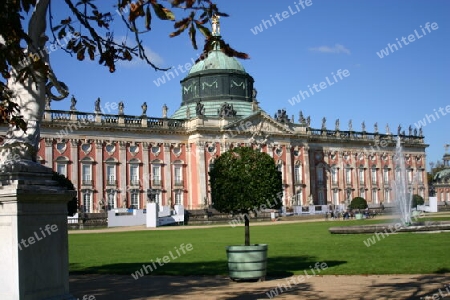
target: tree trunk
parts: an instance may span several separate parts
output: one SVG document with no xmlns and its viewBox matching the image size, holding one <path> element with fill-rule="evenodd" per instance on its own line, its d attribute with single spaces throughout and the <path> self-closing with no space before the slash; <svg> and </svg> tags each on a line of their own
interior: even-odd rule
<svg viewBox="0 0 450 300">
<path fill-rule="evenodd" d="M 245 226 L 245 246 L 249 246 L 250 244 L 250 232 L 249 221 L 249 217 L 248 213 L 246 213 L 244 214 Z"/>
</svg>

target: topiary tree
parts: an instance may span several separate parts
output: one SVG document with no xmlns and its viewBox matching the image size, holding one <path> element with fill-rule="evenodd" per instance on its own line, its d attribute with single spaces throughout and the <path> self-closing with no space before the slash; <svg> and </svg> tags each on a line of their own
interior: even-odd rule
<svg viewBox="0 0 450 300">
<path fill-rule="evenodd" d="M 56 181 L 59 185 L 68 189 L 69 190 L 75 190 L 75 188 L 73 184 L 70 179 L 69 179 L 65 176 L 54 171 L 53 170 L 53 174 L 52 179 Z M 68 212 L 68 216 L 72 216 L 77 212 L 78 204 L 77 198 L 75 195 L 67 204 Z"/>
<path fill-rule="evenodd" d="M 353 198 L 350 204 L 350 208 L 353 209 L 359 209 L 357 210 L 366 209 L 368 207 L 367 202 L 364 198 L 360 197 L 357 197 Z"/>
<path fill-rule="evenodd" d="M 424 204 L 424 200 L 423 197 L 417 194 L 414 194 L 412 198 L 412 208 L 415 208 L 419 205 L 423 205 Z"/>
<path fill-rule="evenodd" d="M 211 195 L 214 208 L 221 212 L 236 214 L 243 216 L 245 223 L 245 245 L 250 246 L 249 217 L 250 211 L 257 212 L 267 208 L 279 209 L 282 205 L 281 198 L 283 191 L 281 174 L 278 170 L 273 159 L 266 153 L 261 152 L 248 147 L 238 147 L 224 153 L 214 162 L 214 168 L 209 172 L 211 187 Z"/>
</svg>

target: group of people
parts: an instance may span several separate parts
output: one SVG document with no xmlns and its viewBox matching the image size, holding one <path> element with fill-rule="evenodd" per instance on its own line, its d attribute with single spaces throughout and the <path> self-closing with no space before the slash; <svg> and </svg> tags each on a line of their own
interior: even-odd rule
<svg viewBox="0 0 450 300">
<path fill-rule="evenodd" d="M 355 216 L 356 212 L 350 209 L 345 210 L 347 211 L 334 211 L 332 210 L 325 213 L 325 219 L 327 220 L 330 218 L 334 220 L 335 219 L 341 219 L 346 220 L 355 218 Z M 366 218 L 374 218 L 377 214 L 375 210 L 374 209 L 371 213 L 367 207 L 362 213 L 365 219 Z"/>
</svg>

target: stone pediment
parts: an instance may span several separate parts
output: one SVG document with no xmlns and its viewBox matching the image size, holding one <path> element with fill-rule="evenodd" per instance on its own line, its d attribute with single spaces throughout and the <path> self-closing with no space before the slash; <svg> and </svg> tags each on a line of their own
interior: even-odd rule
<svg viewBox="0 0 450 300">
<path fill-rule="evenodd" d="M 250 133 L 253 135 L 280 135 L 293 134 L 293 131 L 286 125 L 282 123 L 278 122 L 265 113 L 261 111 L 259 112 L 235 122 L 229 124 L 223 129 L 234 129 L 238 128 L 240 132 L 245 132 Z"/>
</svg>

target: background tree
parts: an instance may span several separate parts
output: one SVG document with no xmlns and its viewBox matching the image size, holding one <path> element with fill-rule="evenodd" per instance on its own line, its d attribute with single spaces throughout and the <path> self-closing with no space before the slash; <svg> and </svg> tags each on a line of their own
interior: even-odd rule
<svg viewBox="0 0 450 300">
<path fill-rule="evenodd" d="M 357 210 L 366 209 L 368 207 L 367 202 L 364 198 L 360 197 L 357 197 L 353 198 L 350 204 L 350 208 L 353 209 L 359 209 Z"/>
<path fill-rule="evenodd" d="M 416 208 L 419 205 L 424 205 L 425 202 L 424 201 L 423 197 L 417 194 L 414 194 L 412 198 L 412 204 L 411 202 L 412 208 Z"/>
<path fill-rule="evenodd" d="M 64 187 L 68 190 L 75 190 L 75 186 L 73 184 L 70 179 L 69 179 L 65 176 L 54 171 L 53 172 L 52 180 L 57 181 L 58 185 Z M 78 203 L 77 198 L 75 195 L 67 204 L 68 212 L 68 216 L 72 216 L 76 213 L 78 208 Z"/>
<path fill-rule="evenodd" d="M 214 163 L 214 168 L 209 172 L 211 187 L 211 195 L 214 208 L 221 212 L 236 214 L 243 214 L 245 222 L 245 245 L 250 245 L 249 214 L 252 210 L 256 212 L 266 208 L 279 209 L 282 205 L 281 196 L 283 191 L 281 174 L 278 170 L 272 157 L 267 154 L 248 147 L 236 147 L 222 154 Z"/>
<path fill-rule="evenodd" d="M 107 11 L 96 5 L 106 5 L 94 0 L 58 0 L 69 8 L 72 16 L 54 16 L 52 12 L 52 2 L 48 0 L 2 0 L 0 6 L 0 122 L 11 124 L 4 146 L 12 145 L 24 159 L 32 159 L 39 139 L 39 123 L 42 118 L 47 97 L 51 100 L 60 100 L 68 96 L 68 87 L 58 79 L 52 70 L 47 46 L 57 44 L 69 54 L 81 61 L 87 57 L 103 65 L 111 72 L 115 72 L 117 61 L 142 59 L 156 70 L 168 70 L 155 65 L 145 54 L 142 35 L 151 31 L 153 16 L 165 21 L 173 21 L 174 31 L 170 36 L 176 36 L 186 31 L 193 46 L 197 50 L 196 32 L 200 31 L 205 37 L 203 59 L 215 43 L 221 43 L 222 51 L 231 56 L 247 58 L 246 54 L 233 49 L 219 37 L 212 36 L 207 24 L 214 15 L 225 16 L 211 0 L 173 0 L 169 1 L 149 0 L 137 0 L 133 2 L 126 0 L 113 1 L 117 4 L 111 6 L 111 11 Z M 137 46 L 131 47 L 124 43 L 119 43 L 114 40 L 114 33 L 110 29 L 114 19 L 119 19 L 134 37 Z M 68 38 L 69 42 L 64 47 L 58 41 Z M 177 18 L 171 9 L 179 11 L 182 16 Z M 50 32 L 47 31 L 47 22 L 50 26 Z"/>
</svg>

